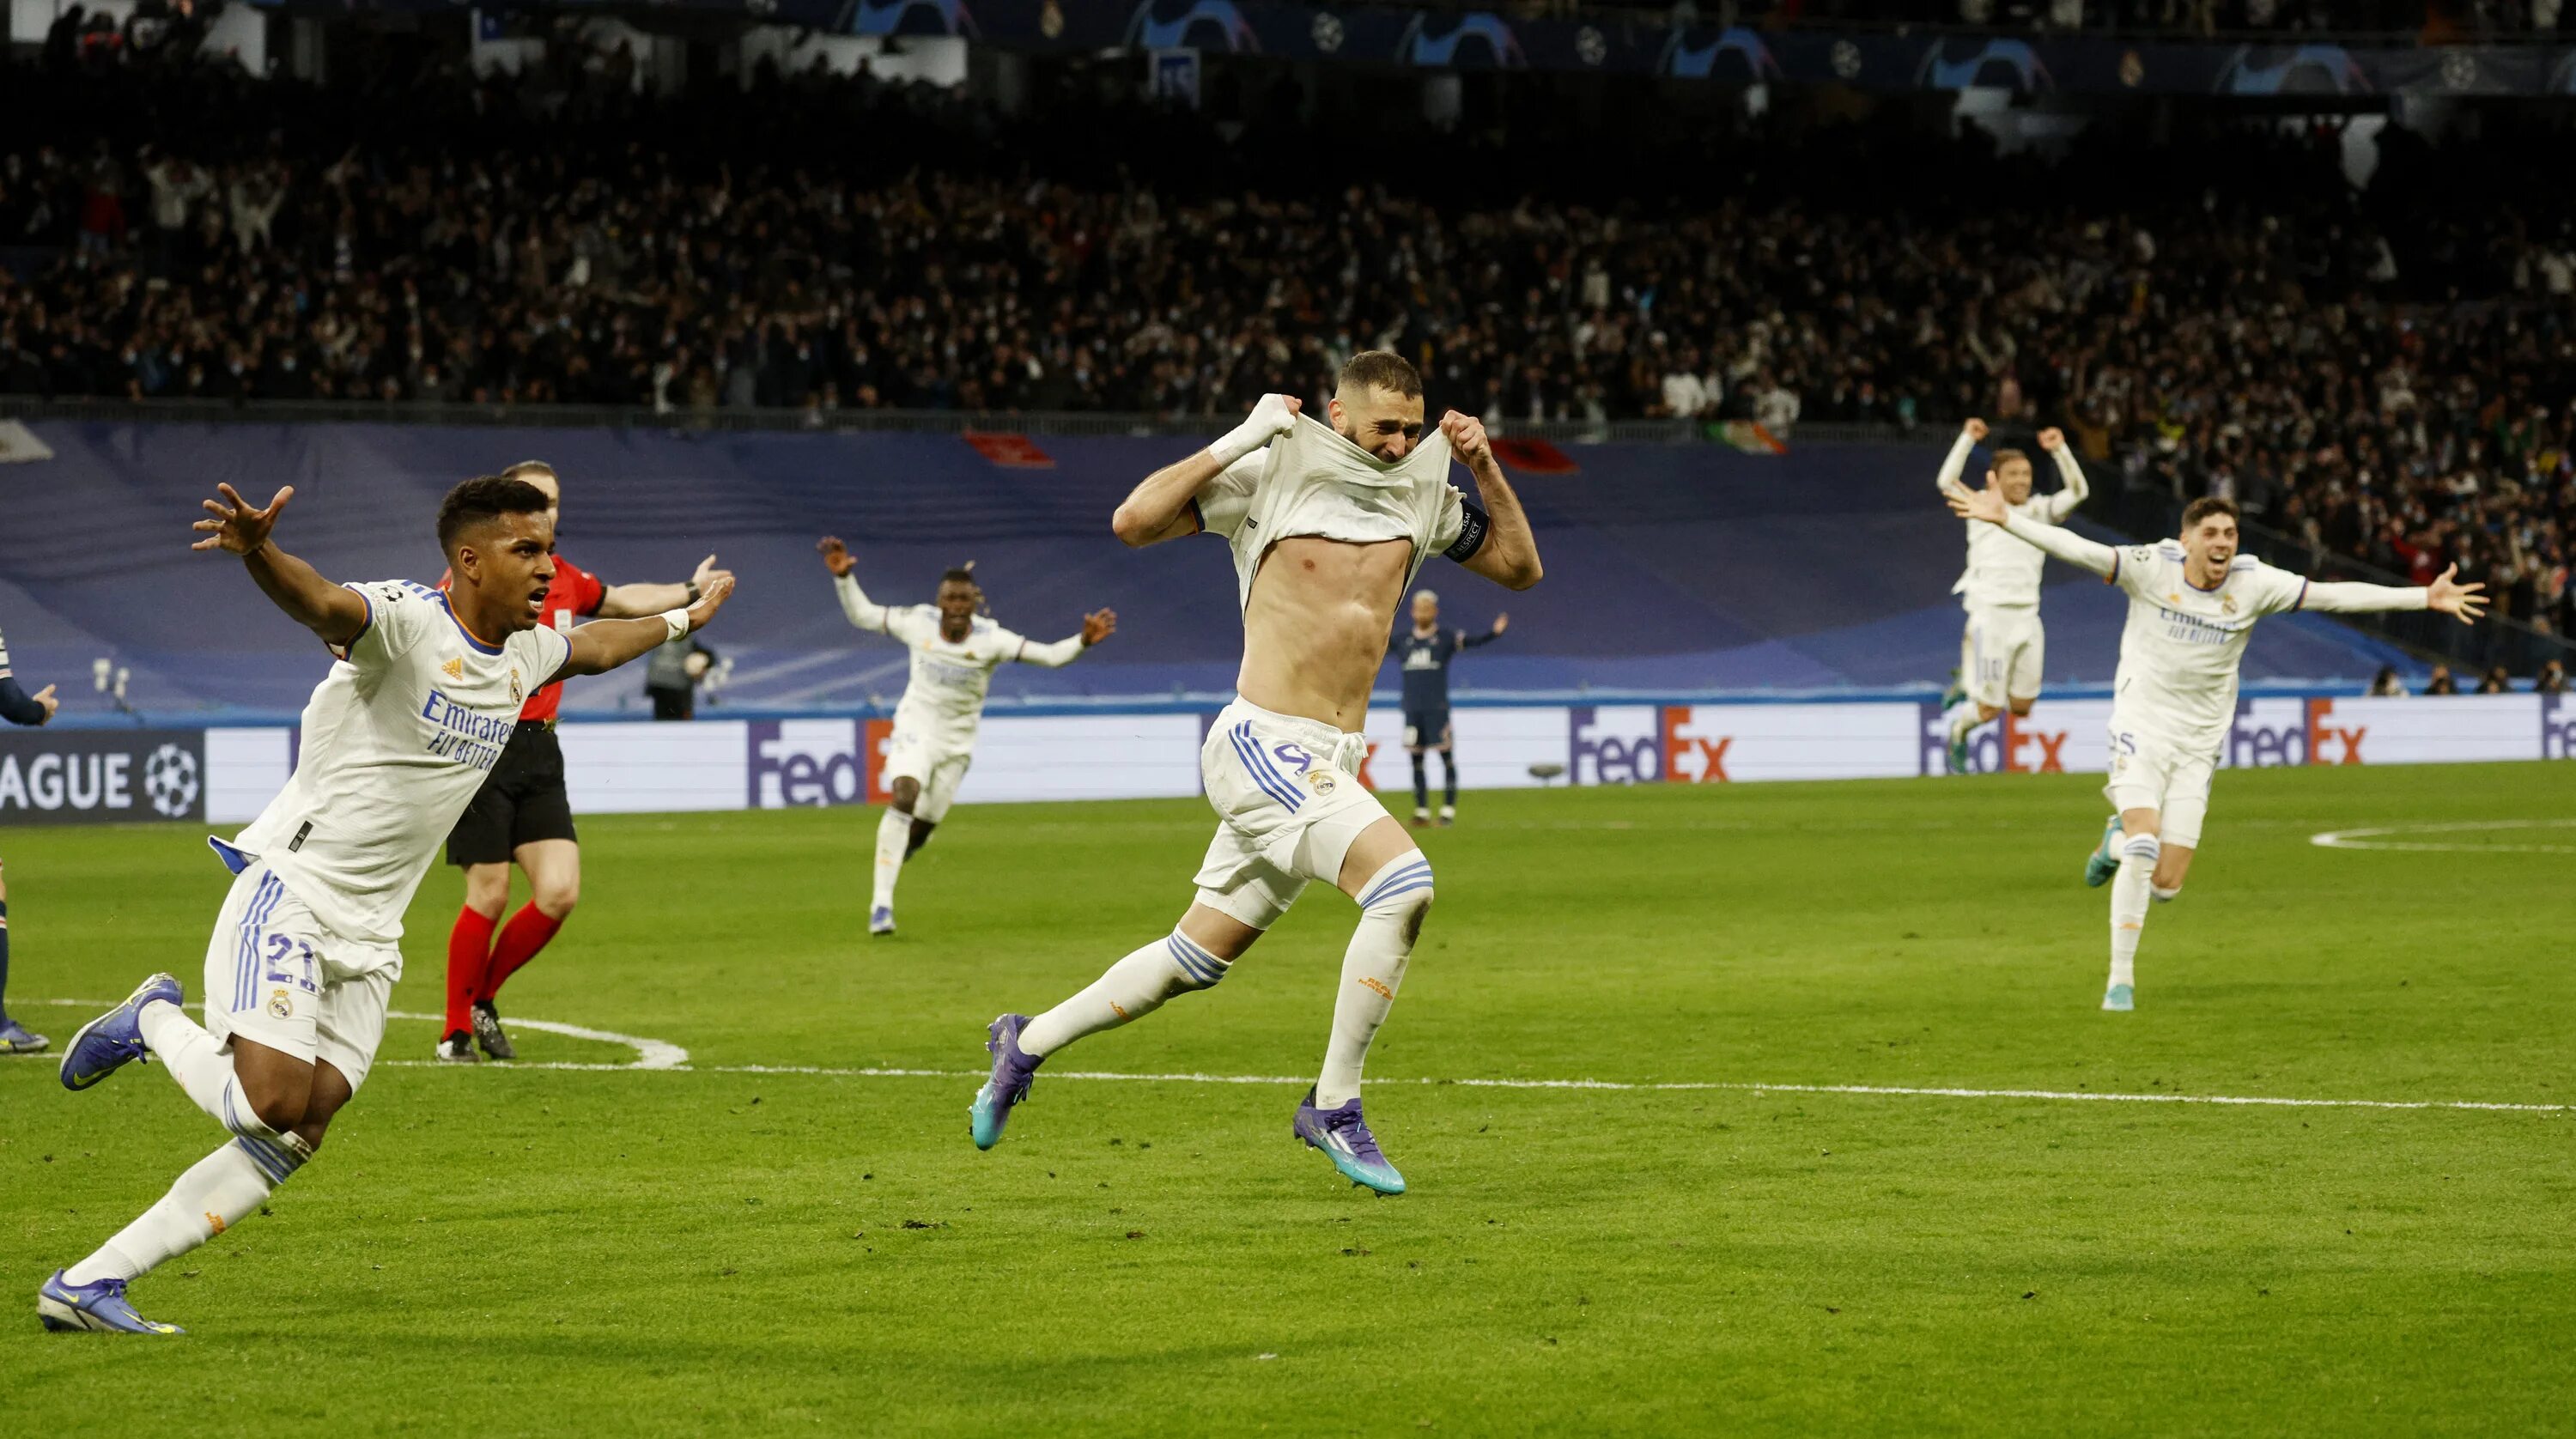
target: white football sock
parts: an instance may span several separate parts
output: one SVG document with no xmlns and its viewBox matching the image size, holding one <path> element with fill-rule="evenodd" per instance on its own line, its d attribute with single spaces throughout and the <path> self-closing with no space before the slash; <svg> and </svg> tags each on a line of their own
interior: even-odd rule
<svg viewBox="0 0 2576 1439">
<path fill-rule="evenodd" d="M 1121 958 L 1090 986 L 1033 1020 L 1024 1028 L 1018 1042 L 1024 1052 L 1040 1058 L 1073 1041 L 1128 1022 L 1155 1009 L 1176 994 L 1214 987 L 1230 969 L 1231 961 L 1218 958 L 1177 930 Z"/>
<path fill-rule="evenodd" d="M 234 1077 L 232 1060 L 210 1033 L 173 1004 L 157 1001 L 144 1005 L 138 1016 L 138 1029 L 153 1057 L 166 1067 L 191 1100 L 218 1122 L 225 1121 L 224 1094 Z"/>
<path fill-rule="evenodd" d="M 1358 898 L 1362 914 L 1347 948 L 1334 1010 L 1331 1038 L 1316 1089 L 1316 1104 L 1328 1110 L 1359 1095 L 1363 1063 L 1373 1038 L 1391 1010 L 1411 952 L 1433 899 L 1433 875 L 1428 859 L 1416 849 L 1389 862 L 1364 885 Z"/>
<path fill-rule="evenodd" d="M 2134 960 L 2149 904 L 2152 876 L 2160 851 L 2159 839 L 2150 833 L 2123 837 L 2119 844 L 2120 866 L 2110 885 L 2111 933 L 2110 985 L 2133 984 Z"/>
<path fill-rule="evenodd" d="M 876 843 L 872 908 L 890 908 L 893 903 L 897 881 L 908 851 L 913 820 L 911 816 L 889 806 L 881 817 Z"/>
<path fill-rule="evenodd" d="M 1947 734 L 1950 742 L 1956 744 L 1967 734 L 1983 723 L 1978 706 L 1972 700 L 1955 706 L 1949 717 Z"/>
<path fill-rule="evenodd" d="M 300 1139 L 289 1135 L 279 1157 L 252 1154 L 249 1140 L 230 1141 L 186 1171 L 163 1197 L 94 1253 L 66 1271 L 65 1282 L 78 1286 L 109 1278 L 130 1280 L 198 1247 L 259 1209 L 285 1175 L 294 1172 L 311 1154 Z"/>
</svg>

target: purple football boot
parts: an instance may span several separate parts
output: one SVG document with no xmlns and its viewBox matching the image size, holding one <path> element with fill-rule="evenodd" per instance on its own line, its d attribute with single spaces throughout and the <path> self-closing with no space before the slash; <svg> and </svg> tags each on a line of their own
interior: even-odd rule
<svg viewBox="0 0 2576 1439">
<path fill-rule="evenodd" d="M 1337 1170 L 1354 1183 L 1386 1196 L 1406 1193 L 1406 1182 L 1381 1151 L 1363 1117 L 1361 1100 L 1357 1095 L 1331 1110 L 1319 1109 L 1315 1090 L 1311 1086 L 1296 1112 L 1292 1132 L 1308 1146 L 1323 1151 Z"/>
<path fill-rule="evenodd" d="M 972 1135 L 978 1150 L 988 1150 L 999 1142 L 1012 1109 L 1027 1097 L 1042 1057 L 1030 1056 L 1020 1049 L 1017 1039 L 1029 1021 L 1029 1016 L 1005 1013 L 989 1025 L 987 1049 L 994 1056 L 990 1078 L 978 1092 L 970 1108 Z"/>
<path fill-rule="evenodd" d="M 67 1284 L 64 1271 L 58 1271 L 40 1287 L 38 1309 L 41 1322 L 47 1330 L 59 1332 L 87 1331 L 157 1335 L 176 1335 L 186 1332 L 177 1326 L 143 1319 L 125 1298 L 127 1280 L 110 1278 L 79 1286 Z"/>
</svg>

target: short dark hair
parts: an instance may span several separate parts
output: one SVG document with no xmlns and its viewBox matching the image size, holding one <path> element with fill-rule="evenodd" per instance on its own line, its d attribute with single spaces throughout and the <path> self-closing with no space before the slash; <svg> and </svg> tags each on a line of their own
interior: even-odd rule
<svg viewBox="0 0 2576 1439">
<path fill-rule="evenodd" d="M 949 568 L 943 572 L 940 582 L 943 586 L 950 583 L 963 583 L 980 587 L 973 572 L 973 561 L 962 565 Z"/>
<path fill-rule="evenodd" d="M 1337 378 L 1337 388 L 1371 388 L 1384 389 L 1409 398 L 1423 396 L 1424 388 L 1420 373 L 1413 364 L 1394 352 L 1386 350 L 1369 350 L 1357 353 L 1342 367 Z"/>
<path fill-rule="evenodd" d="M 1990 469 L 1999 470 L 2005 463 L 2017 460 L 2029 464 L 2028 454 L 2017 448 L 2000 448 L 1993 451 Z"/>
<path fill-rule="evenodd" d="M 2204 496 L 2190 502 L 2183 511 L 2180 528 L 2187 533 L 2203 520 L 2213 515 L 2223 514 L 2232 520 L 2240 520 L 2239 509 L 2232 500 L 2218 496 Z"/>
<path fill-rule="evenodd" d="M 521 479 L 532 474 L 560 480 L 556 470 L 547 462 L 536 460 L 523 460 L 512 464 L 500 471 L 500 477 L 510 479 Z"/>
<path fill-rule="evenodd" d="M 542 491 L 523 480 L 500 475 L 468 479 L 452 488 L 442 501 L 437 518 L 437 535 L 442 552 L 452 554 L 467 530 L 508 515 L 547 512 L 552 504 Z"/>
</svg>

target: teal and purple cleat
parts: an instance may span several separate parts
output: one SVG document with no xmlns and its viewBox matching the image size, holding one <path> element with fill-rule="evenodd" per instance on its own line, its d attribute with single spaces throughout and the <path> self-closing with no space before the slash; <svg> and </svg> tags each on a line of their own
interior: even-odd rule
<svg viewBox="0 0 2576 1439">
<path fill-rule="evenodd" d="M 59 1332 L 102 1332 L 174 1336 L 186 1332 L 179 1327 L 142 1318 L 125 1298 L 127 1280 L 105 1279 L 77 1287 L 66 1282 L 65 1271 L 57 1271 L 39 1288 L 38 1313 L 45 1330 Z"/>
<path fill-rule="evenodd" d="M 987 1050 L 994 1056 L 990 1076 L 970 1105 L 971 1133 L 978 1150 L 988 1150 L 1000 1141 L 1011 1111 L 1028 1096 L 1036 1069 L 1043 1059 L 1021 1051 L 1017 1039 L 1029 1021 L 1029 1016 L 1005 1013 L 989 1025 Z"/>
<path fill-rule="evenodd" d="M 2131 984 L 2115 983 L 2108 986 L 2101 1006 L 2105 1012 L 2130 1012 L 2134 1010 L 2134 990 Z"/>
<path fill-rule="evenodd" d="M 2119 843 L 2122 833 L 2119 816 L 2115 814 L 2107 821 L 2099 846 L 2087 858 L 2084 873 L 2084 881 L 2087 886 L 2097 888 L 2108 882 L 2118 871 L 2120 860 L 2114 848 Z"/>
<path fill-rule="evenodd" d="M 1315 1090 L 1311 1088 L 1299 1105 L 1291 1131 L 1308 1146 L 1322 1151 L 1340 1173 L 1355 1184 L 1383 1195 L 1400 1195 L 1406 1192 L 1406 1181 L 1382 1153 L 1363 1117 L 1361 1100 L 1357 1095 L 1331 1110 L 1319 1108 Z"/>
<path fill-rule="evenodd" d="M 122 1004 L 84 1025 L 67 1044 L 59 1071 L 63 1087 L 77 1091 L 93 1086 L 124 1065 L 145 1058 L 148 1048 L 138 1028 L 141 1009 L 152 1001 L 165 1001 L 175 1006 L 184 1003 L 184 991 L 178 979 L 167 973 L 156 973 L 145 980 Z"/>
<path fill-rule="evenodd" d="M 0 1056 L 37 1054 L 49 1047 L 49 1040 L 44 1036 L 32 1033 L 15 1020 L 0 1017 Z"/>
</svg>

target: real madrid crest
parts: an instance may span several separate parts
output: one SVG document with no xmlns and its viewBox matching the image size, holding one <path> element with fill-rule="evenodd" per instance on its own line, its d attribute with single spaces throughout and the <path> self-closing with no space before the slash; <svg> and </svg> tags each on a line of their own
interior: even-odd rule
<svg viewBox="0 0 2576 1439">
<path fill-rule="evenodd" d="M 293 1013 L 292 1002 L 289 992 L 284 988 L 275 989 L 267 1005 L 268 1012 L 274 1017 L 281 1020 L 290 1019 Z"/>
<path fill-rule="evenodd" d="M 1319 768 L 1308 773 L 1304 778 L 1318 795 L 1327 795 L 1333 793 L 1339 781 L 1331 770 Z"/>
<path fill-rule="evenodd" d="M 514 664 L 510 673 L 510 688 L 511 698 L 514 703 L 522 702 L 523 697 L 523 687 L 519 669 Z"/>
<path fill-rule="evenodd" d="M 2234 595 L 2230 594 L 2221 597 L 2221 608 L 2224 613 L 2232 615 L 2238 611 L 2238 603 Z"/>
</svg>

